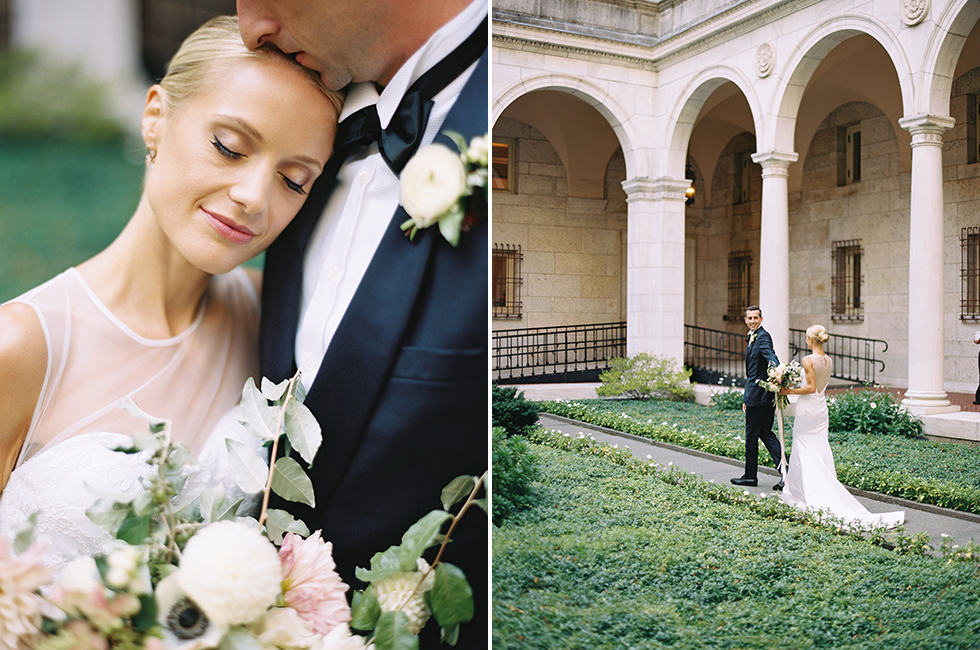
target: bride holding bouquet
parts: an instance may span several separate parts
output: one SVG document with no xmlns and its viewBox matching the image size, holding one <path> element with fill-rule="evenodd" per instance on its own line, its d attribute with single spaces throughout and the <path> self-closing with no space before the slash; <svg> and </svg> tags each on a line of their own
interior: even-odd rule
<svg viewBox="0 0 980 650">
<path fill-rule="evenodd" d="M 829 442 L 828 410 L 825 392 L 833 367 L 832 359 L 822 349 L 830 336 L 822 325 L 812 325 L 806 331 L 806 343 L 812 353 L 802 359 L 805 383 L 802 387 L 781 389 L 779 395 L 799 394 L 793 430 L 793 447 L 787 476 L 781 498 L 784 502 L 808 510 L 823 511 L 825 515 L 843 520 L 851 527 L 883 526 L 891 528 L 904 522 L 904 511 L 881 513 L 871 513 L 858 502 L 837 479 L 835 464 Z"/>
</svg>

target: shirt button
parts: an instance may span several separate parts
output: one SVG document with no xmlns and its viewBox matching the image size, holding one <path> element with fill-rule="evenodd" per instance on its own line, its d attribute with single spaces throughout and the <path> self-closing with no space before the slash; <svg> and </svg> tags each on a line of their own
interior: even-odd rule
<svg viewBox="0 0 980 650">
<path fill-rule="evenodd" d="M 316 371 L 315 360 L 311 354 L 304 354 L 301 364 L 301 369 L 303 372 L 308 374 Z"/>
<path fill-rule="evenodd" d="M 327 268 L 326 277 L 328 281 L 333 281 L 337 274 L 337 268 L 332 266 Z"/>
<path fill-rule="evenodd" d="M 357 183 L 362 187 L 366 185 L 368 181 L 368 174 L 365 172 L 361 172 L 357 178 Z"/>
</svg>

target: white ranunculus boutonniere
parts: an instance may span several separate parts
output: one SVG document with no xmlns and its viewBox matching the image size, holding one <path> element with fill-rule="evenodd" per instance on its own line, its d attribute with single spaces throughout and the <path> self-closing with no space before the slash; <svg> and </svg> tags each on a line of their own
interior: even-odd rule
<svg viewBox="0 0 980 650">
<path fill-rule="evenodd" d="M 407 163 L 400 176 L 400 202 L 410 217 L 401 226 L 411 240 L 419 230 L 438 224 L 440 232 L 452 246 L 458 245 L 460 234 L 467 231 L 479 219 L 486 217 L 487 207 L 489 140 L 487 135 L 475 137 L 469 144 L 458 133 L 446 133 L 456 145 L 460 154 L 441 144 L 432 144 L 421 148 Z"/>
</svg>

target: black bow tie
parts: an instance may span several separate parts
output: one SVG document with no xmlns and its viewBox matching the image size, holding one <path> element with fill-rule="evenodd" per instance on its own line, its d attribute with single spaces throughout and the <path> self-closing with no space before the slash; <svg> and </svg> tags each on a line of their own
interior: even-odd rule
<svg viewBox="0 0 980 650">
<path fill-rule="evenodd" d="M 335 141 L 335 156 L 349 157 L 357 147 L 378 142 L 382 157 L 397 176 L 418 148 L 434 102 L 432 98 L 478 59 L 487 48 L 487 17 L 479 27 L 455 50 L 418 78 L 406 92 L 386 130 L 381 129 L 376 105 L 367 106 L 352 114 L 339 125 Z"/>
</svg>

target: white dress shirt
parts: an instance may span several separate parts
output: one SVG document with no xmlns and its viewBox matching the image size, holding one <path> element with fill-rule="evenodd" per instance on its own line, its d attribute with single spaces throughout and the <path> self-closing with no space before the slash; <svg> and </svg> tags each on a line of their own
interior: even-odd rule
<svg viewBox="0 0 980 650">
<path fill-rule="evenodd" d="M 296 364 L 301 371 L 304 387 L 310 388 L 326 351 L 398 205 L 399 197 L 399 180 L 384 161 L 376 144 L 371 144 L 361 155 L 349 159 L 340 168 L 337 184 L 311 237 L 304 262 L 304 277 L 301 295 L 300 320 L 295 346 Z M 488 14 L 488 0 L 474 0 L 467 8 L 439 30 L 402 66 L 379 96 L 374 83 L 368 82 L 353 85 L 348 93 L 341 116 L 341 121 L 357 110 L 376 103 L 381 127 L 386 128 L 409 87 L 425 72 L 448 55 L 474 31 Z M 475 67 L 475 63 L 433 98 L 434 103 L 421 143 L 421 147 L 433 141 L 451 108 Z"/>
</svg>

